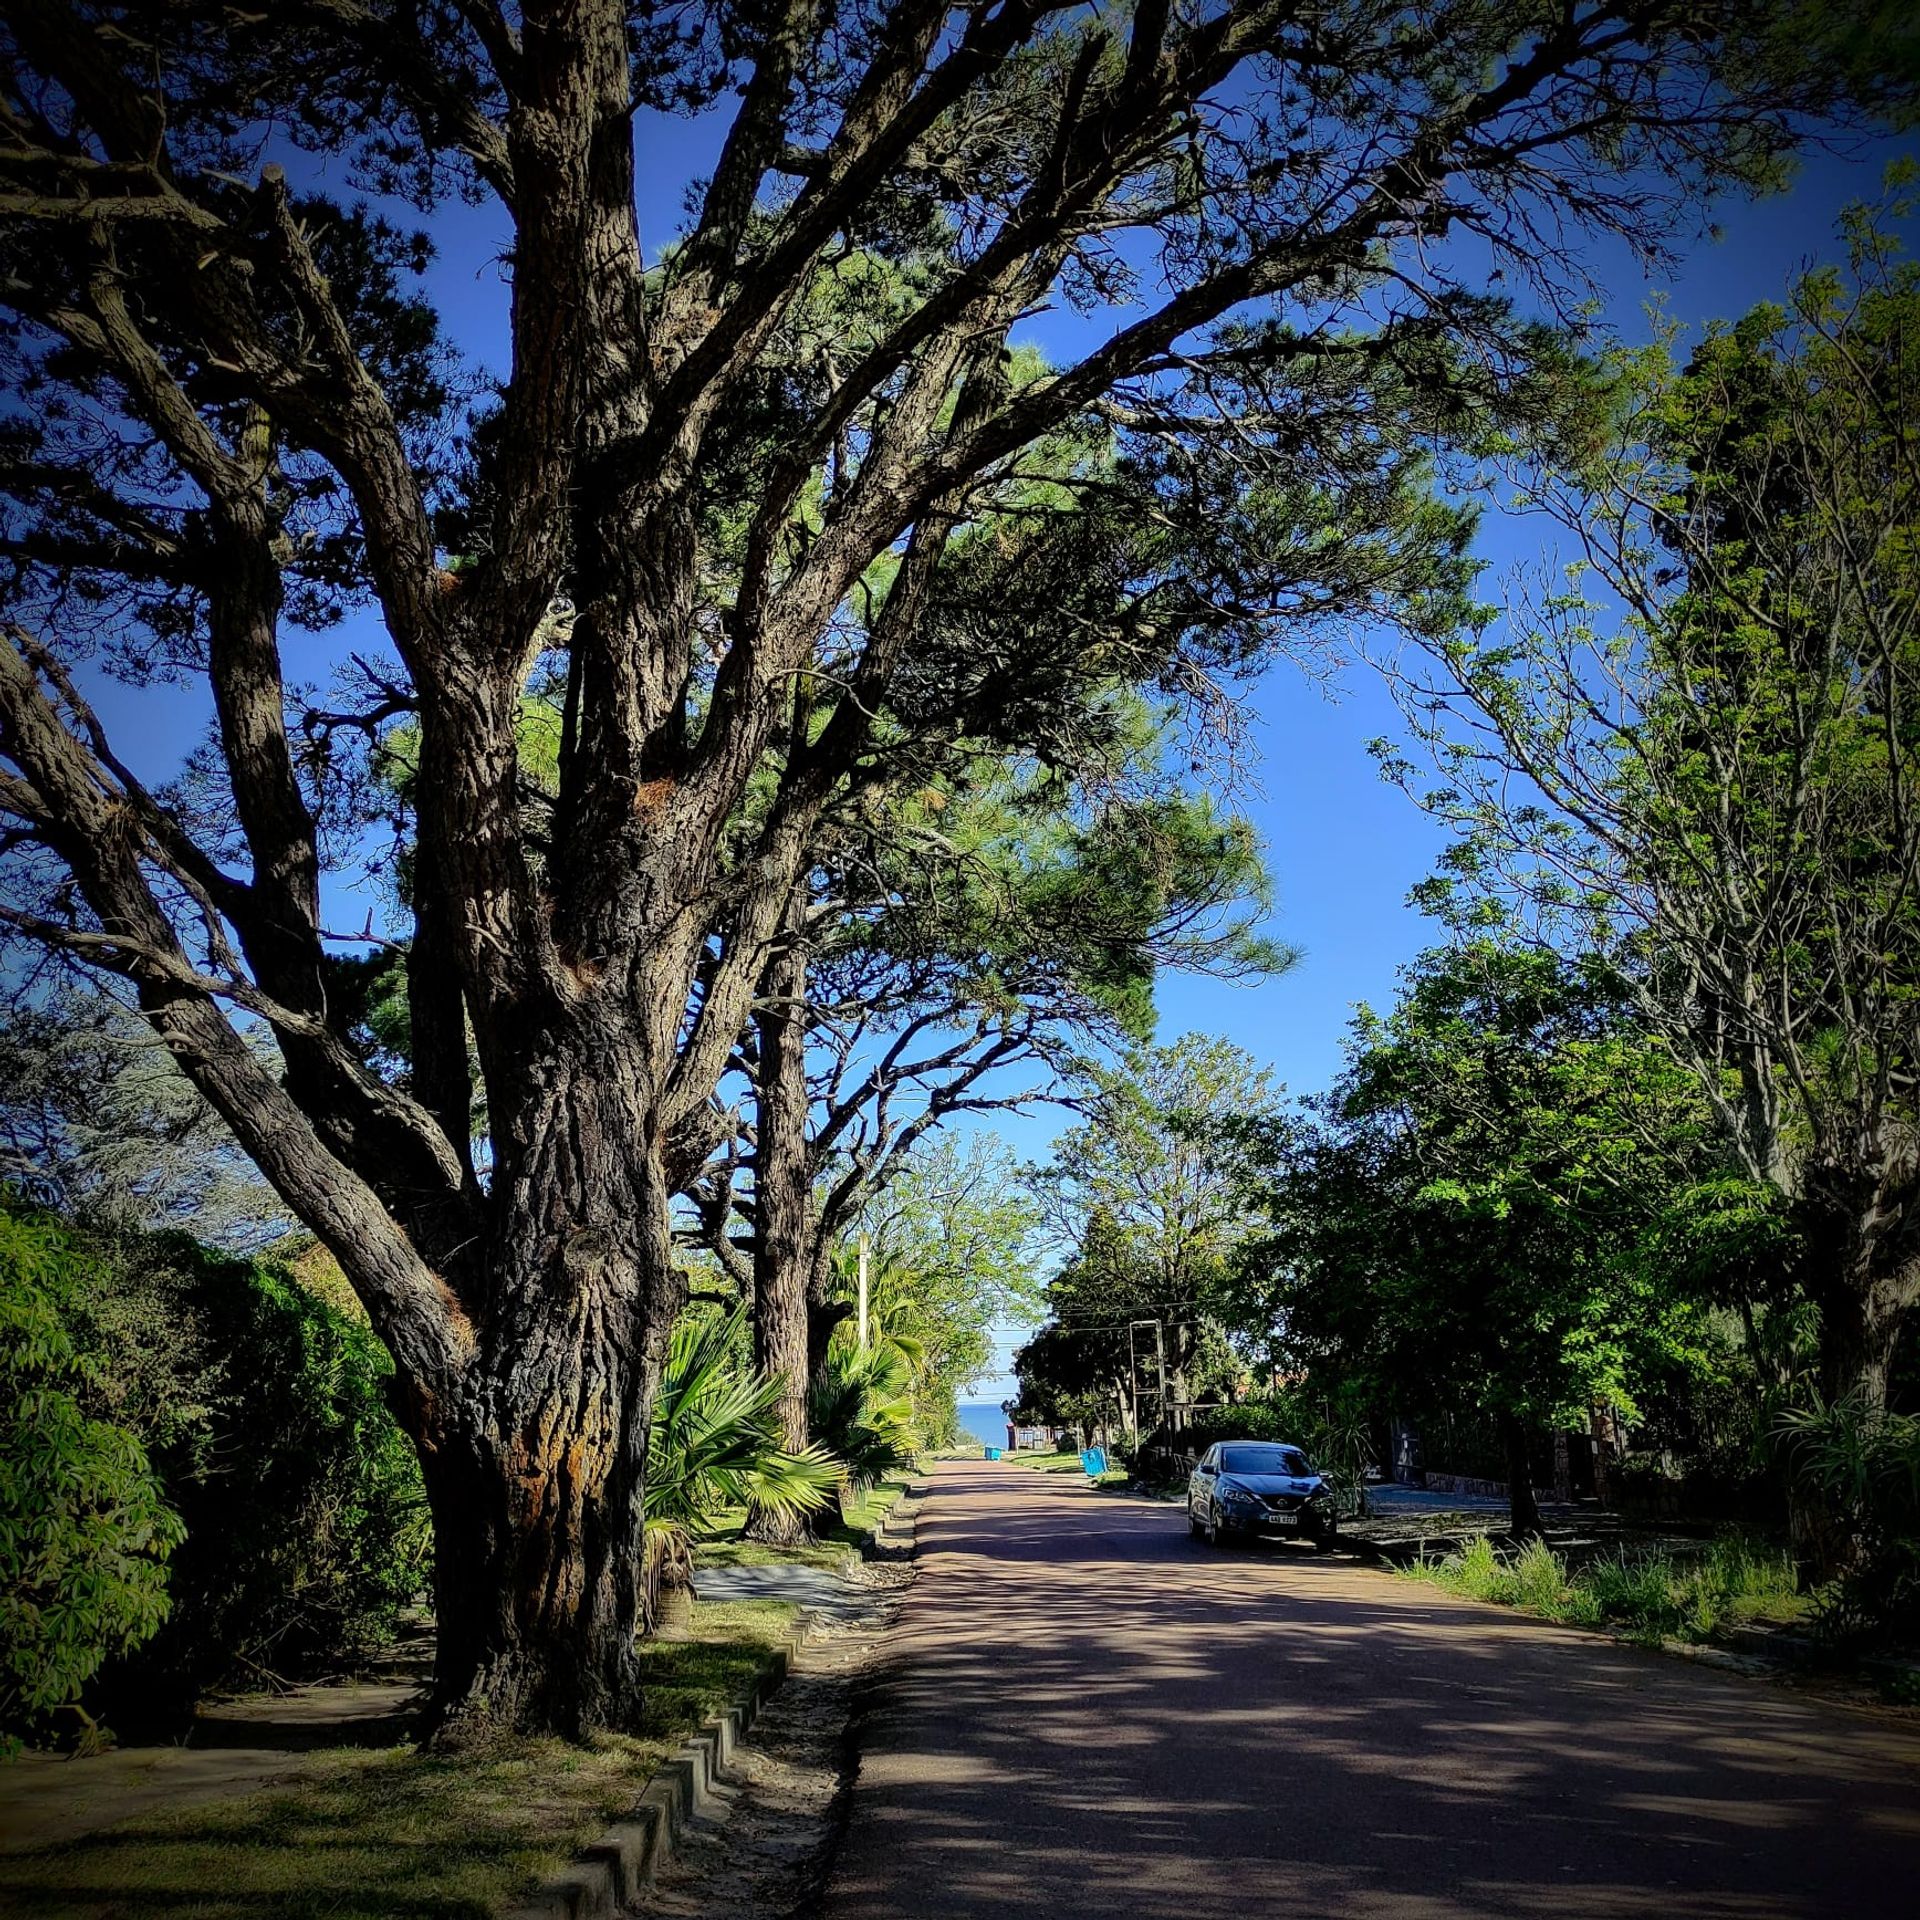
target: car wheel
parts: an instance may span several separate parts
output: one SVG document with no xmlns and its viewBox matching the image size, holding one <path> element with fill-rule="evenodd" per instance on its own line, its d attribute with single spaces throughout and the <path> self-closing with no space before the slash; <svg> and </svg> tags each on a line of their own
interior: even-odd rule
<svg viewBox="0 0 1920 1920">
<path fill-rule="evenodd" d="M 1205 1531 L 1206 1538 L 1211 1547 L 1220 1548 L 1228 1544 L 1228 1532 L 1221 1524 L 1217 1511 L 1210 1509 Z"/>
<path fill-rule="evenodd" d="M 1190 1538 L 1196 1540 L 1202 1539 L 1205 1531 L 1189 1506 L 1187 1513 L 1187 1523 Z"/>
<path fill-rule="evenodd" d="M 1311 1542 L 1315 1551 L 1324 1554 L 1334 1550 L 1338 1542 L 1337 1528 L 1333 1526 L 1326 1526 L 1317 1530 L 1311 1537 Z"/>
</svg>

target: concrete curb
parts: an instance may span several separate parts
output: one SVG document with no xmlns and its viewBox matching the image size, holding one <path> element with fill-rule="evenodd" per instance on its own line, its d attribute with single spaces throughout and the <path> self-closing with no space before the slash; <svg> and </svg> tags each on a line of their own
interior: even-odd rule
<svg viewBox="0 0 1920 1920">
<path fill-rule="evenodd" d="M 766 1702 L 784 1682 L 813 1621 L 804 1610 L 796 1618 L 794 1634 L 778 1645 L 732 1706 L 709 1719 L 660 1765 L 630 1812 L 524 1900 L 502 1911 L 499 1920 L 605 1920 L 624 1911 L 653 1883 L 661 1867 L 671 1859 L 691 1820 L 711 1802 L 715 1787 L 727 1777 L 736 1750 L 749 1733 Z M 875 1528 L 875 1544 L 904 1545 L 912 1552 L 915 1511 L 926 1485 L 919 1480 L 893 1504 Z"/>
<path fill-rule="evenodd" d="M 505 1910 L 500 1920 L 594 1920 L 617 1914 L 638 1897 L 672 1853 L 691 1819 L 708 1804 L 765 1703 L 784 1681 L 809 1624 L 803 1614 L 797 1634 L 778 1646 L 733 1705 L 708 1720 L 661 1764 L 629 1813 L 524 1901 Z"/>
</svg>

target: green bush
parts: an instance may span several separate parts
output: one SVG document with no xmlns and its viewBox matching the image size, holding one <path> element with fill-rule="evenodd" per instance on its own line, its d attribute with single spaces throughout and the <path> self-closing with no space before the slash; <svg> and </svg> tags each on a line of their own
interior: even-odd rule
<svg viewBox="0 0 1920 1920">
<path fill-rule="evenodd" d="M 167 1570 L 168 1618 L 139 1648 L 109 1665 L 96 1682 L 115 1718 L 177 1714 L 206 1689 L 353 1665 L 391 1639 L 400 1611 L 428 1582 L 431 1538 L 417 1460 L 386 1405 L 392 1363 L 370 1328 L 321 1301 L 273 1262 L 223 1256 L 183 1236 L 68 1224 L 61 1229 L 70 1254 L 47 1287 L 48 1305 L 85 1368 L 74 1397 L 82 1414 L 135 1435 L 186 1533 Z"/>
<path fill-rule="evenodd" d="M 1151 1436 L 1154 1442 L 1197 1453 L 1220 1441 L 1239 1439 L 1280 1442 L 1305 1447 L 1320 1421 L 1287 1396 L 1253 1398 L 1232 1406 L 1206 1410 L 1180 1431 Z"/>
<path fill-rule="evenodd" d="M 109 1657 L 137 1646 L 158 1630 L 169 1612 L 165 1564 L 183 1535 L 180 1520 L 166 1505 L 140 1440 L 121 1426 L 88 1416 L 78 1397 L 94 1387 L 97 1371 L 76 1348 L 50 1296 L 76 1261 L 72 1241 L 56 1222 L 29 1209 L 0 1208 L 0 1752 L 14 1748 L 21 1736 L 55 1729 L 62 1713 L 90 1722 L 80 1704 L 82 1691 Z"/>
<path fill-rule="evenodd" d="M 1920 1641 L 1920 1417 L 1905 1415 L 1851 1397 L 1783 1413 L 1776 1431 L 1794 1487 L 1800 1523 L 1813 1559 L 1838 1575 L 1822 1594 L 1817 1624 L 1823 1638 L 1847 1650 Z"/>
<path fill-rule="evenodd" d="M 1486 1536 L 1476 1536 L 1458 1551 L 1439 1561 L 1424 1561 L 1412 1570 L 1416 1575 L 1472 1598 L 1553 1614 L 1560 1613 L 1566 1602 L 1568 1575 L 1565 1563 L 1539 1540 L 1530 1543 L 1516 1555 L 1501 1555 Z"/>
<path fill-rule="evenodd" d="M 174 1614 L 127 1676 L 162 1703 L 184 1701 L 209 1688 L 357 1663 L 392 1639 L 400 1610 L 426 1585 L 430 1569 L 430 1530 L 417 1459 L 387 1406 L 392 1361 L 370 1329 L 325 1305 L 269 1261 L 230 1259 L 171 1234 L 146 1241 L 122 1274 L 140 1290 L 165 1289 L 190 1319 L 220 1381 L 199 1419 L 178 1419 L 167 1441 L 155 1447 L 156 1465 L 188 1528 L 173 1574 Z"/>
<path fill-rule="evenodd" d="M 1570 1596 L 1569 1617 L 1579 1624 L 1595 1628 L 1620 1624 L 1662 1639 L 1676 1619 L 1672 1593 L 1672 1569 L 1670 1563 L 1658 1557 L 1621 1556 L 1596 1562 L 1585 1569 Z"/>
</svg>

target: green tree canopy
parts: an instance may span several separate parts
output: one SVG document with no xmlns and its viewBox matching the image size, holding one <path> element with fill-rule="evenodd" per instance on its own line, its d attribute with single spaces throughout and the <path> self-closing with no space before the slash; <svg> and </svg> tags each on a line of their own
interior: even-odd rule
<svg viewBox="0 0 1920 1920">
<path fill-rule="evenodd" d="M 1888 230 L 1858 210 L 1848 217 L 1849 267 L 1807 273 L 1788 298 L 1707 333 L 1683 359 L 1677 336 L 1607 361 L 1614 411 L 1584 455 L 1538 473 L 1536 498 L 1575 533 L 1583 559 L 1563 587 L 1533 597 L 1504 624 L 1439 646 L 1440 680 L 1414 716 L 1441 759 L 1445 786 L 1429 799 L 1462 835 L 1439 895 L 1527 911 L 1557 940 L 1609 953 L 1648 1022 L 1693 1069 L 1746 1176 L 1780 1196 L 1792 1226 L 1779 1245 L 1822 1318 L 1824 1391 L 1883 1400 L 1894 1347 L 1920 1290 L 1920 821 L 1912 801 L 1920 775 L 1920 472 L 1911 429 L 1920 407 L 1920 272 Z"/>
<path fill-rule="evenodd" d="M 1409 969 L 1403 995 L 1388 1016 L 1360 1012 L 1341 1081 L 1286 1138 L 1276 1177 L 1262 1198 L 1273 1228 L 1241 1255 L 1276 1310 L 1285 1348 L 1311 1379 L 1357 1379 L 1407 1414 L 1474 1408 L 1498 1420 L 1507 1435 L 1516 1527 L 1535 1525 L 1525 1436 L 1546 1424 L 1581 1425 L 1596 1402 L 1630 1413 L 1642 1381 L 1682 1363 L 1701 1338 L 1698 1305 L 1647 1252 L 1663 1199 L 1698 1170 L 1710 1123 L 1693 1079 L 1606 992 L 1546 952 L 1482 943 L 1429 953 Z"/>
</svg>

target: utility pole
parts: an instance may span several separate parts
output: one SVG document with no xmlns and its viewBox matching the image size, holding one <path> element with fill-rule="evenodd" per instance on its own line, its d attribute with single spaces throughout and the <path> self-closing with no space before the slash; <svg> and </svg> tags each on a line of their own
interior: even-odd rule
<svg viewBox="0 0 1920 1920">
<path fill-rule="evenodd" d="M 859 1350 L 865 1352 L 868 1346 L 869 1254 L 869 1238 L 864 1232 L 858 1237 L 857 1288 L 857 1341 Z"/>
<path fill-rule="evenodd" d="M 1156 1318 L 1130 1321 L 1128 1329 L 1129 1335 L 1130 1388 L 1135 1436 L 1143 1435 L 1148 1430 L 1142 1425 L 1140 1403 L 1143 1397 L 1151 1397 L 1158 1411 L 1156 1425 L 1165 1425 L 1168 1413 L 1164 1322 Z M 1141 1378 L 1143 1362 L 1152 1368 L 1152 1385 L 1143 1393 Z M 1146 1329 L 1152 1330 L 1152 1344 L 1143 1352 L 1142 1332 Z"/>
</svg>

